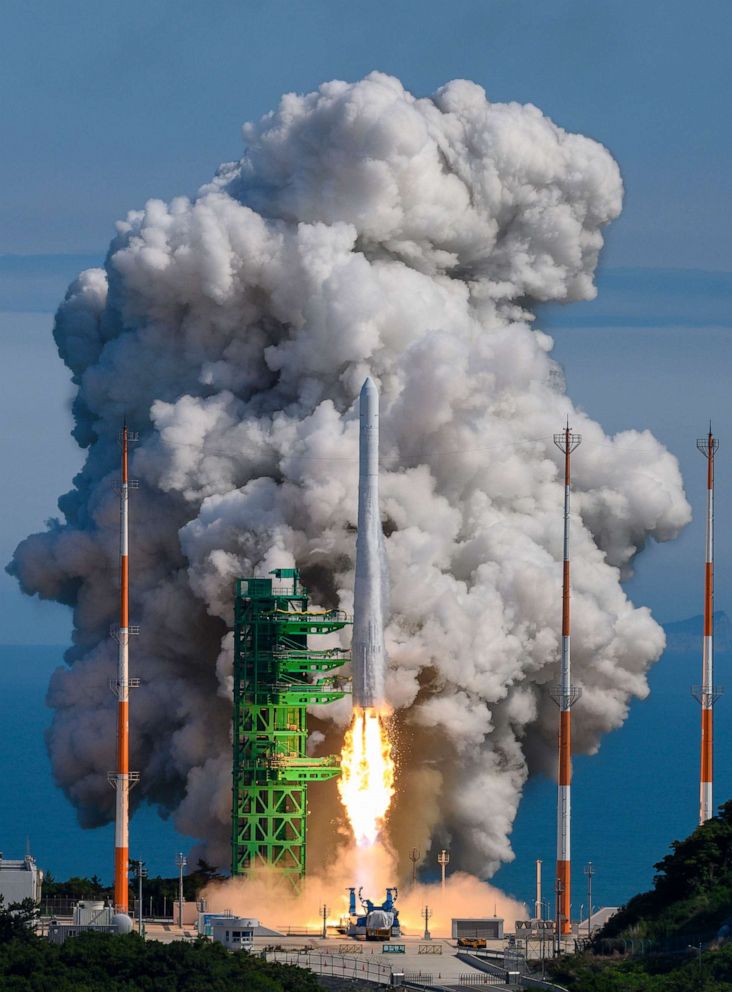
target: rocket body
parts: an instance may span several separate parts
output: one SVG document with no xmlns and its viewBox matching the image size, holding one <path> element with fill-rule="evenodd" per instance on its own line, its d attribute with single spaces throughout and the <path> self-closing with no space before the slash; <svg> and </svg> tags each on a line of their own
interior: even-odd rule
<svg viewBox="0 0 732 992">
<path fill-rule="evenodd" d="M 385 564 L 379 504 L 379 394 L 371 377 L 365 381 L 360 394 L 358 527 L 357 533 L 352 651 L 353 705 L 362 708 L 380 708 L 384 702 L 385 668 L 386 660 L 383 629 L 386 600 Z"/>
</svg>

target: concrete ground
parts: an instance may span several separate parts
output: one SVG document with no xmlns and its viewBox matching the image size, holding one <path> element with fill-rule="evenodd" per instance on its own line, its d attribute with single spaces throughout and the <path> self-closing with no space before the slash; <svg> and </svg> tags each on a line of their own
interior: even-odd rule
<svg viewBox="0 0 732 992">
<path fill-rule="evenodd" d="M 390 972 L 403 974 L 404 980 L 426 985 L 437 985 L 458 989 L 467 984 L 468 988 L 494 986 L 495 979 L 468 961 L 458 959 L 456 942 L 445 938 L 423 939 L 413 935 L 392 939 L 389 943 L 357 941 L 340 935 L 330 936 L 326 939 L 294 937 L 255 939 L 255 950 L 274 945 L 278 949 L 267 954 L 268 959 L 309 967 L 318 974 L 390 984 Z M 404 946 L 404 952 L 385 951 L 388 946 Z"/>
<path fill-rule="evenodd" d="M 413 937 L 395 938 L 389 942 L 357 941 L 337 934 L 326 939 L 286 937 L 278 938 L 255 938 L 255 948 L 274 944 L 284 950 L 307 949 L 310 954 L 326 955 L 355 962 L 359 965 L 377 965 L 396 971 L 415 976 L 420 974 L 433 976 L 435 981 L 441 981 L 449 977 L 455 979 L 474 970 L 455 957 L 457 949 L 452 942 L 438 938 L 428 941 Z M 404 945 L 405 953 L 386 952 L 385 947 Z"/>
<path fill-rule="evenodd" d="M 185 925 L 181 928 L 171 922 L 144 921 L 145 934 L 146 938 L 160 941 L 166 943 L 178 940 L 195 940 L 198 935 L 194 925 Z M 137 929 L 136 923 L 134 928 Z"/>
<path fill-rule="evenodd" d="M 255 952 L 270 948 L 277 948 L 277 957 L 306 967 L 317 964 L 329 967 L 334 975 L 357 976 L 382 968 L 412 976 L 425 975 L 425 984 L 459 984 L 460 977 L 469 974 L 477 980 L 482 973 L 464 961 L 458 960 L 456 942 L 445 938 L 426 940 L 416 936 L 407 936 L 387 942 L 358 941 L 338 934 L 328 935 L 327 939 L 311 936 L 278 936 L 254 937 Z M 195 940 L 196 934 L 194 927 L 180 927 L 171 923 L 145 923 L 146 938 L 167 942 L 183 939 Z M 404 945 L 404 953 L 385 952 L 384 946 Z M 495 950 L 502 950 L 503 942 L 495 941 Z"/>
</svg>

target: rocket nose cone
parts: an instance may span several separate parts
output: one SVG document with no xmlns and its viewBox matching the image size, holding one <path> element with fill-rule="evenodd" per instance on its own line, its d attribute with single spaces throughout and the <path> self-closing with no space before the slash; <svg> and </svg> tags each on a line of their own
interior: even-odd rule
<svg viewBox="0 0 732 992">
<path fill-rule="evenodd" d="M 372 378 L 369 375 L 364 382 L 362 388 L 361 392 L 361 396 L 374 395 L 378 395 L 378 391 L 376 386 Z"/>
</svg>

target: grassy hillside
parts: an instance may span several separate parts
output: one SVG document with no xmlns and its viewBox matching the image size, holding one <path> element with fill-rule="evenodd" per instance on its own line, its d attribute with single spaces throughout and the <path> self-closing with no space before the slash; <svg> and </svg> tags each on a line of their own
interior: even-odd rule
<svg viewBox="0 0 732 992">
<path fill-rule="evenodd" d="M 600 935 L 604 938 L 630 936 L 649 937 L 660 941 L 692 935 L 703 940 L 711 940 L 732 913 L 732 800 L 720 807 L 718 815 L 699 827 L 687 839 L 671 844 L 672 852 L 655 866 L 657 872 L 652 890 L 635 897 L 610 920 Z"/>
<path fill-rule="evenodd" d="M 732 814 L 732 800 L 720 807 L 718 815 L 695 830 L 687 839 L 671 844 L 672 852 L 657 864 L 653 890 L 634 897 L 614 916 L 597 936 L 589 952 L 555 961 L 552 970 L 557 980 L 569 988 L 589 992 L 685 992 L 696 989 L 732 991 Z M 631 948 L 645 953 L 629 956 L 621 952 Z M 612 951 L 616 952 L 614 957 L 603 956 Z"/>
<path fill-rule="evenodd" d="M 556 963 L 552 969 L 553 979 L 572 992 L 698 992 L 732 992 L 732 947 L 727 946 L 716 951 L 703 951 L 700 962 L 697 954 L 651 956 L 620 961 L 594 958 L 588 955 L 570 957 Z"/>
</svg>

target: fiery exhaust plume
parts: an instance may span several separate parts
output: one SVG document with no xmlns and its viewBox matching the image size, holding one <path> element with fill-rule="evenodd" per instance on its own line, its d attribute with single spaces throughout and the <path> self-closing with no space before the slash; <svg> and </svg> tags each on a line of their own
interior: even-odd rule
<svg viewBox="0 0 732 992">
<path fill-rule="evenodd" d="M 342 774 L 338 784 L 339 794 L 348 816 L 358 848 L 365 848 L 374 845 L 383 826 L 394 792 L 394 762 L 392 756 L 392 747 L 382 714 L 371 708 L 354 710 L 353 721 L 345 736 L 341 759 Z"/>
</svg>

